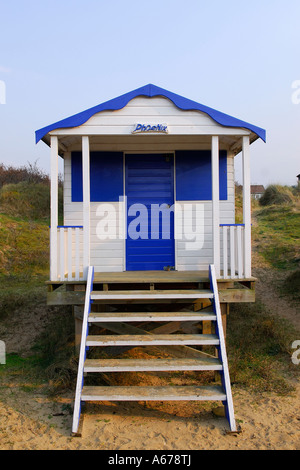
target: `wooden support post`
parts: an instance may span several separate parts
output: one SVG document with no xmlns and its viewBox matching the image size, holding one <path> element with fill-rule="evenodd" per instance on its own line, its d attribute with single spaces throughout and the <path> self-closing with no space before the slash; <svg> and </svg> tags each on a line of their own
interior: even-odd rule
<svg viewBox="0 0 300 470">
<path fill-rule="evenodd" d="M 219 278 L 220 276 L 220 219 L 219 196 L 219 136 L 212 136 L 212 149 L 211 153 L 212 157 L 212 211 L 213 245 L 213 263 L 215 267 L 216 277 Z"/>
<path fill-rule="evenodd" d="M 82 331 L 83 315 L 84 311 L 84 307 L 83 305 L 81 306 L 73 306 L 73 314 L 75 322 L 75 353 L 79 355 L 81 341 Z"/>
<path fill-rule="evenodd" d="M 58 140 L 57 136 L 50 136 L 51 156 L 51 191 L 50 195 L 51 199 L 50 215 L 51 219 L 50 238 L 50 281 L 58 281 L 58 236 L 57 232 L 58 220 Z"/>
<path fill-rule="evenodd" d="M 211 321 L 203 321 L 202 324 L 202 334 L 212 334 L 212 325 Z"/>
<path fill-rule="evenodd" d="M 229 310 L 229 305 L 226 303 L 222 303 L 220 304 L 221 310 L 222 320 L 224 335 L 225 341 L 226 339 L 226 335 L 227 321 L 227 317 Z"/>
<path fill-rule="evenodd" d="M 251 277 L 251 199 L 250 176 L 250 143 L 249 136 L 244 136 L 243 139 L 242 159 L 243 163 L 243 212 L 244 234 L 244 274 L 245 278 Z"/>
<path fill-rule="evenodd" d="M 88 267 L 90 266 L 90 160 L 89 137 L 84 135 L 82 138 L 82 159 L 83 181 L 83 271 L 84 279 L 88 279 L 87 278 Z"/>
</svg>

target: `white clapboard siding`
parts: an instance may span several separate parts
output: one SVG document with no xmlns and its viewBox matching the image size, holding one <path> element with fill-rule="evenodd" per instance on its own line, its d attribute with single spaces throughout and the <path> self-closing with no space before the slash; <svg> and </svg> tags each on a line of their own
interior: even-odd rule
<svg viewBox="0 0 300 470">
<path fill-rule="evenodd" d="M 124 270 L 124 240 L 120 238 L 122 233 L 124 220 L 123 211 L 120 203 L 116 202 L 110 203 L 113 210 L 114 214 L 109 213 L 105 217 L 105 225 L 108 227 L 114 227 L 114 216 L 115 213 L 117 239 L 99 239 L 97 232 L 97 226 L 99 221 L 104 218 L 97 215 L 97 211 L 101 203 L 91 202 L 90 206 L 91 216 L 90 250 L 91 250 L 90 262 L 95 268 L 95 272 L 119 272 Z M 74 226 L 83 224 L 83 206 L 82 202 L 72 202 L 71 189 L 71 158 L 70 154 L 65 154 L 64 177 L 64 221 L 65 225 L 70 225 Z"/>
<path fill-rule="evenodd" d="M 115 111 L 103 111 L 94 115 L 82 125 L 78 127 L 53 131 L 52 134 L 58 135 L 130 135 L 134 127 L 137 123 L 161 124 L 166 123 L 168 126 L 168 131 L 170 135 L 247 135 L 251 133 L 244 129 L 221 126 L 208 115 L 198 111 L 185 111 L 178 108 L 167 98 L 159 97 L 148 98 L 144 97 L 137 97 L 132 100 L 122 109 Z"/>
<path fill-rule="evenodd" d="M 203 204 L 204 212 L 203 225 L 197 233 L 200 237 L 203 233 L 203 245 L 201 248 L 193 250 L 190 241 L 193 240 L 193 231 L 195 228 L 194 226 L 189 234 L 185 228 L 185 234 L 177 227 L 177 231 L 184 236 L 176 241 L 177 269 L 181 271 L 190 270 L 207 269 L 207 266 L 213 262 L 213 248 L 212 225 L 212 201 L 198 201 L 199 204 Z M 227 201 L 220 201 L 220 224 L 230 224 L 234 223 L 235 219 L 234 188 L 233 158 L 229 156 L 227 165 L 228 179 L 228 197 Z M 181 207 L 187 203 L 193 204 L 196 201 L 178 201 Z M 176 216 L 175 217 L 176 224 L 180 222 Z"/>
<path fill-rule="evenodd" d="M 114 223 L 114 217 L 116 217 L 116 223 L 117 239 L 100 240 L 97 234 L 97 226 L 101 217 L 97 216 L 97 210 L 100 203 L 91 202 L 90 206 L 91 214 L 91 238 L 90 242 L 91 252 L 91 263 L 95 268 L 95 272 L 119 272 L 125 270 L 125 243 L 121 236 L 125 224 L 123 207 L 121 203 L 115 202 L 111 203 L 116 213 L 105 217 L 108 227 L 112 227 Z M 192 270 L 206 270 L 213 261 L 212 230 L 212 201 L 177 201 L 182 206 L 187 203 L 194 204 L 200 204 L 201 208 L 198 212 L 203 211 L 203 224 L 200 229 L 198 235 L 203 235 L 203 245 L 195 250 L 191 250 L 190 242 L 193 238 L 193 227 L 191 223 L 191 232 L 176 240 L 175 244 L 176 254 L 176 268 L 181 271 Z M 139 122 L 141 116 L 145 116 L 145 122 L 155 122 L 152 117 L 159 116 L 159 122 L 169 122 L 172 116 L 178 117 L 182 112 L 165 99 L 157 98 L 155 106 L 149 106 L 149 100 L 138 98 L 129 103 L 129 105 L 117 113 L 130 117 L 131 122 Z M 65 153 L 64 160 L 64 225 L 83 225 L 82 202 L 72 202 L 71 193 L 71 153 Z M 227 166 L 228 182 L 228 197 L 226 201 L 220 201 L 220 224 L 233 224 L 235 219 L 234 157 L 228 152 Z M 194 118 L 196 113 L 199 125 L 208 125 L 213 120 L 204 114 L 192 111 L 188 111 L 183 113 L 190 119 Z M 89 124 L 93 123 L 96 128 L 99 124 L 99 119 L 105 118 L 105 114 L 111 114 L 105 112 L 95 116 L 89 120 Z M 180 221 L 175 214 L 175 225 Z M 148 151 L 151 151 L 151 145 L 148 143 Z M 72 252 L 76 251 L 73 242 Z M 236 258 L 237 254 L 232 252 L 232 256 Z M 189 251 L 185 248 L 189 242 Z M 221 239 L 221 253 L 222 251 L 222 237 Z M 232 266 L 228 260 L 228 267 Z M 138 120 L 132 119 L 139 116 Z M 140 114 L 142 108 L 144 113 Z M 147 109 L 149 114 L 145 114 Z M 228 257 L 230 253 L 228 248 Z"/>
</svg>

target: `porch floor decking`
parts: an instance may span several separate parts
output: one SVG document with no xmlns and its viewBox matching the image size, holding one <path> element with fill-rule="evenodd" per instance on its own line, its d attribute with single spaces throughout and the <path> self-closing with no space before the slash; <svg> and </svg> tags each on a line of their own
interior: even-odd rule
<svg viewBox="0 0 300 470">
<path fill-rule="evenodd" d="M 97 283 L 143 283 L 183 283 L 187 282 L 190 283 L 209 282 L 208 270 L 206 271 L 135 271 L 113 272 L 95 272 L 94 277 L 94 282 Z M 221 271 L 221 276 L 218 280 L 218 282 L 240 282 L 244 281 L 255 282 L 257 278 L 253 277 L 245 278 L 223 279 Z M 74 280 L 50 281 L 45 282 L 48 284 L 86 284 L 85 280 L 77 281 Z"/>
<path fill-rule="evenodd" d="M 201 289 L 205 289 L 209 288 L 209 280 L 208 271 L 127 271 L 125 272 L 99 272 L 94 274 L 94 284 L 97 290 L 104 292 L 131 290 L 140 291 L 149 290 L 149 293 L 155 294 L 161 291 L 171 289 L 173 293 L 177 290 L 185 289 L 186 294 L 191 289 Z M 86 280 L 77 281 L 73 280 L 51 281 L 45 281 L 48 287 L 47 300 L 47 305 L 83 305 Z M 247 279 L 243 278 L 227 279 L 219 278 L 217 281 L 219 290 L 219 294 L 221 303 L 250 302 L 255 302 L 255 284 L 256 278 L 252 277 Z M 136 302 L 132 298 L 130 302 Z M 165 298 L 163 302 L 169 302 Z M 201 299 L 201 295 L 199 295 L 199 302 Z M 113 299 L 108 302 L 113 303 Z M 179 299 L 177 302 L 183 301 Z"/>
<path fill-rule="evenodd" d="M 124 271 L 126 272 L 106 273 L 95 273 L 94 278 L 94 282 L 105 283 L 122 283 L 126 282 L 133 283 L 167 283 L 202 282 L 209 282 L 209 278 L 208 271 Z"/>
</svg>

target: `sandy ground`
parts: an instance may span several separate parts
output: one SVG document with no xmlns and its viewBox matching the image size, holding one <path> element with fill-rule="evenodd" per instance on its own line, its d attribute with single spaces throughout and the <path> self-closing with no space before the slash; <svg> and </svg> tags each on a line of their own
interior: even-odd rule
<svg viewBox="0 0 300 470">
<path fill-rule="evenodd" d="M 236 416 L 242 432 L 235 434 L 227 434 L 228 426 L 225 419 L 215 417 L 211 411 L 211 403 L 203 406 L 196 403 L 174 405 L 170 403 L 158 404 L 154 406 L 148 403 L 146 407 L 140 403 L 118 404 L 104 403 L 97 405 L 89 405 L 85 408 L 81 438 L 70 437 L 71 415 L 63 411 L 67 404 L 72 404 L 72 397 L 65 397 L 55 403 L 47 400 L 42 396 L 23 393 L 16 395 L 14 390 L 7 390 L 0 403 L 0 449 L 11 450 L 27 449 L 32 450 L 90 450 L 94 449 L 105 450 L 300 450 L 300 432 L 299 395 L 299 384 L 295 393 L 288 397 L 279 397 L 273 394 L 254 396 L 244 391 L 234 391 L 234 401 Z"/>
<path fill-rule="evenodd" d="M 236 418 L 241 432 L 234 434 L 228 433 L 229 429 L 226 418 L 216 416 L 211 410 L 218 404 L 189 402 L 169 403 L 158 402 L 138 403 L 103 403 L 95 405 L 89 404 L 85 406 L 81 438 L 75 438 L 70 435 L 72 418 L 71 411 L 74 396 L 73 392 L 53 401 L 35 390 L 25 392 L 14 387 L 13 382 L 0 390 L 0 450 L 20 449 L 37 450 L 90 450 L 94 449 L 117 450 L 290 450 L 300 450 L 300 383 L 294 381 L 295 392 L 283 397 L 268 393 L 256 395 L 233 387 L 233 395 Z M 46 315 L 37 309 L 30 319 L 21 313 L 16 322 L 9 330 L 0 330 L 12 351 L 26 351 L 38 331 L 33 326 L 32 320 L 37 324 L 42 325 L 47 323 Z M 266 267 L 262 266 L 255 271 L 264 282 L 257 282 L 257 294 L 273 311 L 283 315 L 299 328 L 299 310 L 293 305 L 287 306 L 286 301 L 278 297 L 272 283 L 272 272 Z"/>
</svg>

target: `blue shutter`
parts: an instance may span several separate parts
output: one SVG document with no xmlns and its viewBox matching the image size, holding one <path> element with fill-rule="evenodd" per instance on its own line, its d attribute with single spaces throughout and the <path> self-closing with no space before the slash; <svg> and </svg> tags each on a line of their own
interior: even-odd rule
<svg viewBox="0 0 300 470">
<path fill-rule="evenodd" d="M 212 200 L 212 181 L 211 158 L 211 151 L 176 151 L 176 199 L 180 201 L 189 200 L 198 200 L 203 201 L 208 200 Z M 220 151 L 219 161 L 220 183 L 220 200 L 227 200 L 227 151 Z"/>
<path fill-rule="evenodd" d="M 123 154 L 119 152 L 90 152 L 90 184 L 91 202 L 114 202 L 119 201 L 119 197 L 123 195 Z M 72 152 L 71 162 L 72 192 L 72 202 L 83 202 L 82 176 L 82 152 Z"/>
<path fill-rule="evenodd" d="M 170 209 L 170 232 L 164 234 L 162 230 L 162 215 L 160 214 L 158 230 L 152 238 L 152 228 L 151 205 L 154 204 L 160 205 L 167 204 L 172 208 L 174 201 L 174 161 L 173 156 L 161 154 L 148 154 L 144 155 L 126 155 L 126 163 L 125 182 L 127 201 L 127 213 L 129 213 L 129 208 L 136 203 L 146 205 L 147 210 L 143 219 L 140 213 L 127 217 L 127 230 L 132 222 L 139 216 L 142 225 L 137 230 L 141 232 L 138 239 L 130 238 L 129 232 L 126 241 L 126 270 L 130 271 L 143 270 L 141 271 L 158 270 L 162 270 L 168 266 L 175 266 L 174 220 L 174 213 Z"/>
</svg>

